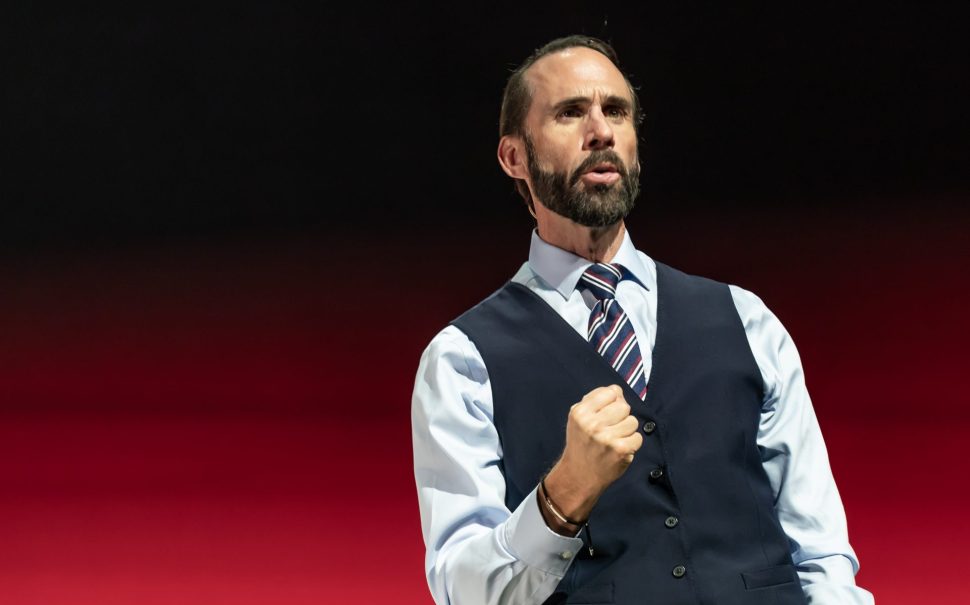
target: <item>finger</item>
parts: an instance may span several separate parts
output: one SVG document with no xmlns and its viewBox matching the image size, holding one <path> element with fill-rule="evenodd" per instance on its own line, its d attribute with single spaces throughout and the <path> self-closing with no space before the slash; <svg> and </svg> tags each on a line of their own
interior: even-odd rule
<svg viewBox="0 0 970 605">
<path fill-rule="evenodd" d="M 626 437 L 635 433 L 637 433 L 639 426 L 639 420 L 634 416 L 630 415 L 615 425 L 616 430 L 620 437 Z"/>
<path fill-rule="evenodd" d="M 617 399 L 617 397 L 622 397 L 622 389 L 616 385 L 596 388 L 585 395 L 579 405 L 583 406 L 587 411 L 595 413 L 608 405 Z"/>
<path fill-rule="evenodd" d="M 625 455 L 631 456 L 637 452 L 641 447 L 643 443 L 643 436 L 638 432 L 634 432 L 634 433 L 617 441 L 617 449 Z"/>
<path fill-rule="evenodd" d="M 628 416 L 614 425 L 602 428 L 602 438 L 607 441 L 620 440 L 628 437 L 633 434 L 637 433 L 639 426 L 639 420 L 634 416 Z"/>
<path fill-rule="evenodd" d="M 622 398 L 616 400 L 605 406 L 596 413 L 597 420 L 601 426 L 607 427 L 618 423 L 630 416 L 631 408 Z"/>
</svg>

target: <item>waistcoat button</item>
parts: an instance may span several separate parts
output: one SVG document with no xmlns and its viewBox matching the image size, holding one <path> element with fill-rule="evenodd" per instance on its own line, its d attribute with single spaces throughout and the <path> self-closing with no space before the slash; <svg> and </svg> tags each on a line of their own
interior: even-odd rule
<svg viewBox="0 0 970 605">
<path fill-rule="evenodd" d="M 643 428 L 644 433 L 651 434 L 655 431 L 656 427 L 656 423 L 652 421 L 648 421 L 644 423 Z"/>
<path fill-rule="evenodd" d="M 656 468 L 652 470 L 651 470 L 649 474 L 650 478 L 656 480 L 660 479 L 663 475 L 663 470 L 660 468 Z"/>
<path fill-rule="evenodd" d="M 683 565 L 679 565 L 674 567 L 672 571 L 673 576 L 677 578 L 682 578 L 686 573 L 686 569 Z"/>
<path fill-rule="evenodd" d="M 665 519 L 665 523 L 666 527 L 671 528 L 675 527 L 679 522 L 678 518 L 674 516 L 669 516 Z"/>
</svg>

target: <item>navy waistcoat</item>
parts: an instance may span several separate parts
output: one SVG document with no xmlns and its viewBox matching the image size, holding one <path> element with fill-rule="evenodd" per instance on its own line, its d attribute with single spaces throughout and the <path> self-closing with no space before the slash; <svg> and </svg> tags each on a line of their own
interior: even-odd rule
<svg viewBox="0 0 970 605">
<path fill-rule="evenodd" d="M 502 468 L 506 483 L 506 504 L 514 511 L 563 452 L 568 409 L 596 387 L 620 383 L 644 434 L 644 443 L 628 470 L 601 496 L 589 520 L 595 554 L 582 549 L 547 603 L 766 605 L 806 604 L 793 566 L 788 542 L 773 506 L 773 494 L 756 443 L 764 384 L 728 287 L 657 263 L 658 326 L 646 401 L 641 401 L 609 364 L 570 325 L 528 288 L 511 282 L 453 322 L 479 349 L 489 373 L 494 404 L 494 418 L 503 451 Z"/>
</svg>

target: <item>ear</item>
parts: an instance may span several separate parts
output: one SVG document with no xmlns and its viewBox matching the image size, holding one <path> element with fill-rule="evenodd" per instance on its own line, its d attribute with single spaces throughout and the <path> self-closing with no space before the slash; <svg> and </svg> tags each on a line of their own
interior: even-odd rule
<svg viewBox="0 0 970 605">
<path fill-rule="evenodd" d="M 497 158 L 500 165 L 506 174 L 514 179 L 526 179 L 528 175 L 526 158 L 524 145 L 520 137 L 513 135 L 504 135 L 499 142 L 497 152 Z"/>
</svg>

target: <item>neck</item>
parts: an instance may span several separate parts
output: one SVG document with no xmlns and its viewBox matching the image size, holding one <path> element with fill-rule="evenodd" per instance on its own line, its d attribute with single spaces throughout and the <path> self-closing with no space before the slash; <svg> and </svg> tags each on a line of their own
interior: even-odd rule
<svg viewBox="0 0 970 605">
<path fill-rule="evenodd" d="M 625 232 L 625 223 L 621 220 L 612 225 L 604 227 L 586 227 L 551 212 L 543 208 L 537 213 L 538 232 L 541 238 L 548 243 L 593 262 L 609 263 L 615 257 L 623 240 Z"/>
</svg>

